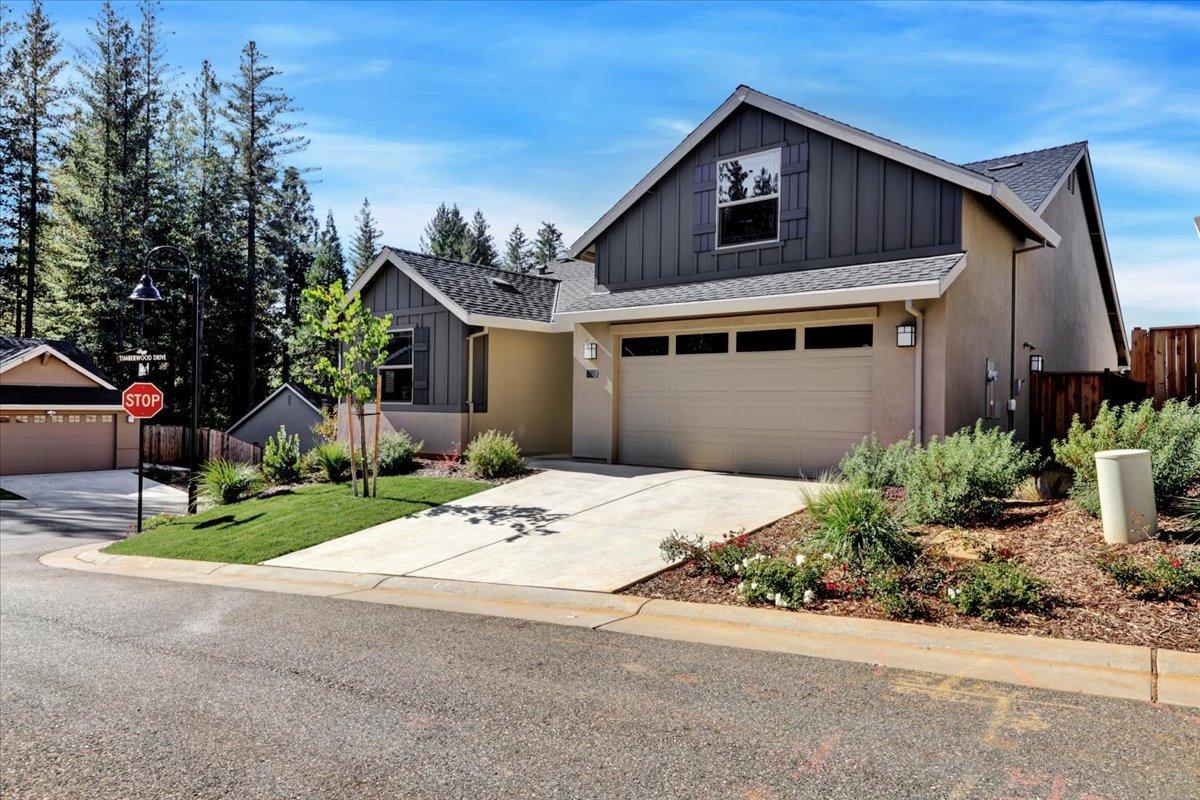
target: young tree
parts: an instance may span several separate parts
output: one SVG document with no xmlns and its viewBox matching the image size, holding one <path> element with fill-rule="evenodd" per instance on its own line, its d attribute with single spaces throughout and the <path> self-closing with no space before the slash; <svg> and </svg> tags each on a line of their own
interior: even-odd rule
<svg viewBox="0 0 1200 800">
<path fill-rule="evenodd" d="M 356 218 L 356 229 L 351 244 L 354 275 L 356 278 L 366 270 L 374 259 L 378 251 L 382 233 L 377 227 L 373 217 L 368 199 L 364 198 L 363 204 Z"/>
<path fill-rule="evenodd" d="M 521 273 L 529 272 L 533 265 L 533 257 L 532 246 L 519 224 L 514 226 L 506 241 L 505 262 L 508 269 Z"/>
<path fill-rule="evenodd" d="M 316 365 L 316 375 L 307 382 L 314 388 L 346 402 L 348 439 L 350 443 L 352 480 L 356 497 L 358 493 L 354 447 L 353 415 L 357 412 L 361 445 L 359 451 L 362 463 L 363 496 L 370 496 L 367 463 L 377 463 L 377 458 L 367 459 L 365 405 L 375 399 L 378 367 L 385 361 L 390 335 L 391 315 L 377 317 L 363 305 L 357 292 L 348 297 L 340 284 L 335 281 L 327 287 L 305 289 L 304 296 L 309 303 L 305 321 L 316 336 L 324 339 L 341 350 L 340 361 L 322 355 Z"/>
<path fill-rule="evenodd" d="M 463 259 L 471 263 L 491 267 L 496 266 L 498 255 L 488 224 L 481 210 L 475 210 L 466 237 Z"/>
<path fill-rule="evenodd" d="M 442 202 L 438 207 L 433 218 L 427 225 L 420 243 L 420 249 L 424 252 L 444 258 L 459 260 L 463 259 L 468 230 L 468 226 L 457 205 L 448 206 Z"/>
<path fill-rule="evenodd" d="M 231 127 L 227 139 L 234 152 L 235 173 L 240 184 L 245 238 L 246 283 L 245 394 L 240 405 L 247 409 L 261 393 L 264 381 L 258 360 L 260 328 L 259 321 L 265 316 L 270 294 L 261 290 L 259 268 L 259 226 L 263 203 L 270 200 L 282 156 L 300 151 L 307 146 L 307 139 L 294 132 L 301 126 L 289 118 L 297 109 L 288 95 L 272 85 L 281 72 L 268 64 L 252 39 L 243 49 L 237 76 L 229 86 L 229 95 L 222 112 Z"/>
<path fill-rule="evenodd" d="M 331 210 L 327 215 L 325 226 L 317 236 L 312 264 L 305 278 L 305 289 L 324 289 L 335 283 L 345 292 L 347 281 L 341 244 Z M 292 372 L 303 380 L 307 376 L 315 375 L 317 362 L 323 356 L 332 362 L 337 358 L 337 345 L 315 334 L 310 326 L 302 325 L 290 343 Z M 301 320 L 307 319 L 315 310 L 312 301 L 302 294 L 301 303 Z"/>
<path fill-rule="evenodd" d="M 553 223 L 543 221 L 542 226 L 539 228 L 534 246 L 534 256 L 536 264 L 544 267 L 549 265 L 562 255 L 564 247 L 562 234 Z"/>
</svg>

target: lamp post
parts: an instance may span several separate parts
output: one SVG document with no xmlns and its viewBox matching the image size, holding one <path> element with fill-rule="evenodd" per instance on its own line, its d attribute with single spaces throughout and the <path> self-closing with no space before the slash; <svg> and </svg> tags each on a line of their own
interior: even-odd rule
<svg viewBox="0 0 1200 800">
<path fill-rule="evenodd" d="M 196 453 L 202 380 L 201 358 L 202 338 L 202 285 L 200 273 L 194 270 L 186 253 L 177 246 L 161 245 L 148 250 L 143 259 L 143 274 L 128 299 L 141 303 L 144 316 L 145 302 L 160 302 L 163 298 L 150 276 L 153 269 L 163 272 L 185 274 L 192 280 L 193 327 L 193 363 L 190 443 L 188 458 L 189 473 L 188 494 L 188 514 L 196 513 Z M 151 257 L 160 251 L 172 251 L 184 260 L 186 267 L 150 267 Z"/>
</svg>

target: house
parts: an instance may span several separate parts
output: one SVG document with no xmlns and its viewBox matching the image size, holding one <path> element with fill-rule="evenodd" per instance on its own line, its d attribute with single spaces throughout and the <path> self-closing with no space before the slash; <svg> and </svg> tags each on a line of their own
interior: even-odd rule
<svg viewBox="0 0 1200 800">
<path fill-rule="evenodd" d="M 137 466 L 138 424 L 122 411 L 121 392 L 101 374 L 89 357 L 72 342 L 40 339 L 0 337 L 0 475 L 101 470 Z"/>
<path fill-rule="evenodd" d="M 281 385 L 256 406 L 226 430 L 228 434 L 242 440 L 262 446 L 283 426 L 289 435 L 299 436 L 302 451 L 306 451 L 319 443 L 311 428 L 322 420 L 324 410 L 333 408 L 332 398 L 314 391 L 303 385 L 289 382 Z"/>
<path fill-rule="evenodd" d="M 948 434 L 979 419 L 1024 435 L 1028 428 L 1027 380 L 1031 369 L 1096 370 L 1127 365 L 1128 348 L 1086 142 L 963 164 L 948 162 L 742 86 L 575 242 L 568 255 L 543 274 L 516 275 L 388 248 L 355 283 L 368 307 L 394 315 L 393 391 L 384 400 L 384 416 L 438 447 L 488 428 L 510 429 L 531 453 L 564 450 L 581 459 L 784 475 L 814 474 L 837 463 L 847 448 L 872 431 L 886 441 Z"/>
</svg>

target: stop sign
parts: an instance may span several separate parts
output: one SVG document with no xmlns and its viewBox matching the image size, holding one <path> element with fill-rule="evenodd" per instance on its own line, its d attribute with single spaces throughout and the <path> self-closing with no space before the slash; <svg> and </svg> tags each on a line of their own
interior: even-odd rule
<svg viewBox="0 0 1200 800">
<path fill-rule="evenodd" d="M 164 405 L 164 396 L 161 390 L 153 384 L 148 382 L 135 382 L 122 392 L 122 406 L 129 415 L 138 419 L 148 419 L 153 417 L 161 411 Z"/>
</svg>

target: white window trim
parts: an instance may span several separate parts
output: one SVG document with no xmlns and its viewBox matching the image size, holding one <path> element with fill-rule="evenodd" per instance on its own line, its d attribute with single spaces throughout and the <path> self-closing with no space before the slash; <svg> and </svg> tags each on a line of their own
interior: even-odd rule
<svg viewBox="0 0 1200 800">
<path fill-rule="evenodd" d="M 782 244 L 781 231 L 782 148 L 771 148 L 769 149 L 744 153 L 717 161 L 717 188 L 715 192 L 715 208 L 714 251 L 722 251 Z M 771 152 L 778 154 L 779 174 L 779 186 L 774 194 L 746 198 L 722 203 L 720 199 L 720 186 L 721 164 Z M 754 202 L 762 202 L 772 199 L 776 201 L 776 233 L 774 238 L 724 245 L 720 245 L 721 212 L 722 208 L 748 204 Z"/>
<path fill-rule="evenodd" d="M 403 333 L 410 333 L 410 348 L 415 342 L 415 326 L 410 325 L 408 326 L 393 326 L 388 329 L 388 333 L 392 335 Z M 378 372 L 389 371 L 409 370 L 411 375 L 414 367 L 410 352 L 410 364 L 404 365 L 382 366 L 378 367 Z M 381 404 L 410 406 L 415 404 L 411 398 L 409 401 L 391 400 L 381 400 Z M 410 397 L 414 392 L 411 386 L 412 381 L 410 379 Z"/>
</svg>

